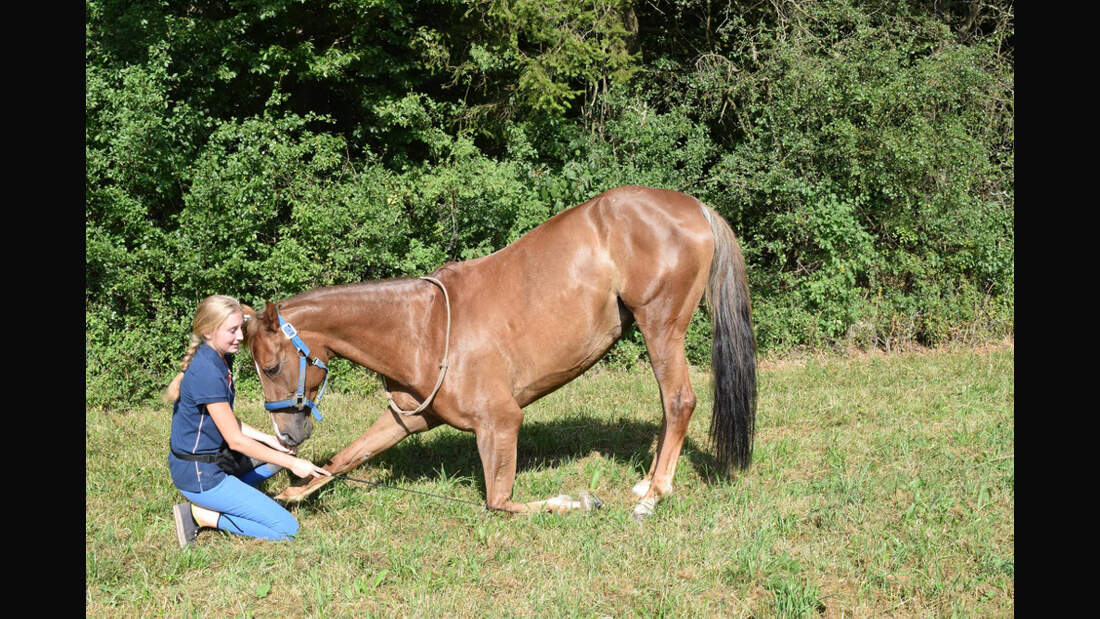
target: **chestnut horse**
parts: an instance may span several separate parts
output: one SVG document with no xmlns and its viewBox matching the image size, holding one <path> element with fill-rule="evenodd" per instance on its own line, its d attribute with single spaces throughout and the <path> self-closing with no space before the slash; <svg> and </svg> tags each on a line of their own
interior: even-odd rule
<svg viewBox="0 0 1100 619">
<path fill-rule="evenodd" d="M 692 196 L 667 190 L 633 186 L 614 189 L 559 213 L 503 249 L 482 258 L 441 266 L 428 278 L 386 280 L 313 289 L 266 307 L 262 314 L 246 308 L 246 338 L 280 440 L 293 448 L 312 434 L 312 399 L 327 376 L 326 361 L 336 355 L 379 373 L 392 403 L 363 435 L 334 456 L 324 468 L 336 475 L 348 472 L 408 436 L 444 423 L 475 434 L 485 480 L 487 507 L 511 512 L 558 511 L 599 506 L 599 500 L 574 500 L 564 495 L 523 504 L 512 500 L 522 408 L 571 381 L 599 360 L 635 321 L 643 335 L 660 392 L 663 421 L 651 467 L 632 490 L 640 498 L 633 515 L 644 517 L 668 494 L 696 399 L 690 381 L 684 346 L 687 327 L 704 293 L 713 318 L 712 362 L 714 398 L 710 434 L 720 472 L 747 468 L 751 459 L 756 403 L 755 340 L 743 257 L 734 233 L 719 214 Z M 308 496 L 333 479 L 316 477 L 285 489 L 276 499 L 293 502 Z M 304 343 L 309 352 L 299 352 L 294 342 Z M 294 407 L 296 389 L 304 392 Z"/>
</svg>

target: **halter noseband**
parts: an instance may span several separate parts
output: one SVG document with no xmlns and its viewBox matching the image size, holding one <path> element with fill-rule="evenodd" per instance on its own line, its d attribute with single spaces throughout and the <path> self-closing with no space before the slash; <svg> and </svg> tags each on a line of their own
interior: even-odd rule
<svg viewBox="0 0 1100 619">
<path fill-rule="evenodd" d="M 265 402 L 264 406 L 266 410 L 271 411 L 293 407 L 300 411 L 308 406 L 316 420 L 321 421 L 322 417 L 318 404 L 305 397 L 305 379 L 307 359 L 311 365 L 319 367 L 325 371 L 325 379 L 315 401 L 320 402 L 326 387 L 329 375 L 329 370 L 326 364 L 318 358 L 310 356 L 310 349 L 298 335 L 296 329 L 282 317 L 281 313 L 277 311 L 279 326 L 284 336 L 292 342 L 299 355 L 299 368 L 297 390 L 293 398 L 274 402 Z"/>
</svg>

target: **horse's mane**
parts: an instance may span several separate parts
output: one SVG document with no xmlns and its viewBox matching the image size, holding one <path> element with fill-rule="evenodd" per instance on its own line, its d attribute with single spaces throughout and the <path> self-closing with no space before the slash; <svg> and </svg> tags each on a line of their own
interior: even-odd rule
<svg viewBox="0 0 1100 619">
<path fill-rule="evenodd" d="M 404 277 L 397 277 L 378 280 L 373 280 L 321 287 L 309 289 L 278 302 L 279 306 L 289 306 L 320 300 L 327 296 L 350 293 L 363 292 L 379 287 L 411 281 L 416 278 Z"/>
</svg>

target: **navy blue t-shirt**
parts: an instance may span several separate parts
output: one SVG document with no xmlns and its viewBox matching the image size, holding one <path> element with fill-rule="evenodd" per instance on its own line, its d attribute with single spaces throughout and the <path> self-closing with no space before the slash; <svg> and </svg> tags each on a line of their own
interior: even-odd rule
<svg viewBox="0 0 1100 619">
<path fill-rule="evenodd" d="M 236 389 L 231 380 L 232 357 L 221 355 L 204 341 L 199 347 L 180 384 L 180 395 L 174 406 L 170 439 L 171 451 L 185 454 L 216 455 L 226 442 L 206 409 L 207 404 L 227 401 L 232 409 Z M 225 473 L 217 464 L 184 460 L 169 452 L 168 463 L 173 482 L 179 489 L 191 492 L 200 492 L 211 489 L 224 479 Z"/>
</svg>

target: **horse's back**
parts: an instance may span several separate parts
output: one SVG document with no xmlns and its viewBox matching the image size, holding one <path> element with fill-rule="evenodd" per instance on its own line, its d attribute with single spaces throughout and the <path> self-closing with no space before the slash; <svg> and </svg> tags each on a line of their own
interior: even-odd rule
<svg viewBox="0 0 1100 619">
<path fill-rule="evenodd" d="M 638 186 L 625 186 L 606 191 L 583 203 L 558 213 L 506 247 L 486 257 L 446 266 L 464 280 L 464 284 L 482 296 L 506 291 L 509 296 L 522 295 L 528 310 L 552 301 L 554 297 L 570 297 L 584 290 L 607 290 L 618 294 L 627 289 L 644 287 L 646 280 L 676 275 L 677 270 L 695 267 L 700 258 L 708 261 L 714 246 L 711 233 L 702 212 L 702 202 L 682 192 Z"/>
<path fill-rule="evenodd" d="M 610 253 L 610 258 L 622 262 L 638 257 L 629 254 L 663 249 L 661 245 L 684 245 L 709 240 L 710 232 L 702 213 L 702 203 L 692 196 L 676 191 L 639 186 L 624 186 L 606 191 L 581 204 L 565 210 L 547 220 L 507 247 L 489 257 L 502 262 L 511 262 L 518 266 L 532 260 L 541 265 L 543 255 L 552 259 L 561 259 L 573 254 L 583 255 L 602 250 Z M 564 251 L 569 255 L 554 255 Z M 563 259 L 561 269 L 567 268 Z"/>
</svg>

